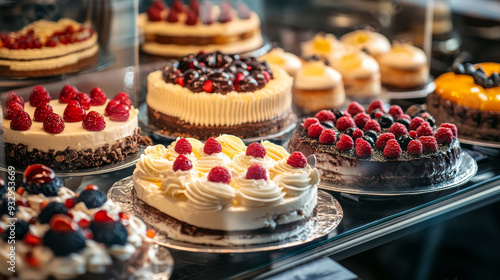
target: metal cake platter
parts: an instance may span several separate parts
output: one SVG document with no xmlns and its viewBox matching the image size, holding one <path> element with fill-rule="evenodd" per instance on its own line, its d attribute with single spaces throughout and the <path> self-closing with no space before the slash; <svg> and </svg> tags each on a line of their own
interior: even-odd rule
<svg viewBox="0 0 500 280">
<path fill-rule="evenodd" d="M 500 148 L 500 142 L 490 141 L 483 140 L 479 139 L 472 138 L 461 135 L 460 136 L 459 134 L 458 139 L 460 142 L 461 143 L 477 146 L 487 147 L 492 148 Z"/>
</svg>

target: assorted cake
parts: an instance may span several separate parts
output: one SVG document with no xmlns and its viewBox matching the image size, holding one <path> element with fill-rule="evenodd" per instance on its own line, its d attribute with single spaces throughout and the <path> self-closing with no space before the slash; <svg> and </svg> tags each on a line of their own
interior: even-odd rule
<svg viewBox="0 0 500 280">
<path fill-rule="evenodd" d="M 9 77 L 28 77 L 47 76 L 73 72 L 78 71 L 97 62 L 99 47 L 97 41 L 97 35 L 91 27 L 86 26 L 67 18 L 63 18 L 56 22 L 43 20 L 36 21 L 15 32 L 5 33 L 0 33 L 0 76 Z"/>
<path fill-rule="evenodd" d="M 347 33 L 340 37 L 340 41 L 349 48 L 352 48 L 358 51 L 362 51 L 374 57 L 378 57 L 382 54 L 389 52 L 391 48 L 391 45 L 388 39 L 383 35 L 379 33 L 373 31 L 367 30 L 358 30 Z"/>
<path fill-rule="evenodd" d="M 291 91 L 293 79 L 280 67 L 260 61 L 255 58 L 241 58 L 237 55 L 227 55 L 219 52 L 207 53 L 201 52 L 195 55 L 188 55 L 175 62 L 169 64 L 162 69 L 149 74 L 147 80 L 148 87 L 146 100 L 149 123 L 164 133 L 170 135 L 199 138 L 203 140 L 223 134 L 232 134 L 242 138 L 249 138 L 263 136 L 279 132 L 294 122 L 296 118 L 291 109 L 292 99 Z"/>
<path fill-rule="evenodd" d="M 317 113 L 315 117 L 305 119 L 292 135 L 289 146 L 289 151 L 300 151 L 306 156 L 313 154 L 317 157 L 317 166 L 322 180 L 329 181 L 340 187 L 345 186 L 362 189 L 368 186 L 396 191 L 402 188 L 408 188 L 431 185 L 448 180 L 456 176 L 461 162 L 461 150 L 457 136 L 457 129 L 455 125 L 448 123 L 444 123 L 436 130 L 434 118 L 420 107 L 415 105 L 409 108 L 405 114 L 399 106 L 394 105 L 386 112 L 380 100 L 374 100 L 366 110 L 358 102 L 353 102 L 348 105 L 347 113 L 337 110 L 324 110 Z"/>
<path fill-rule="evenodd" d="M 301 69 L 302 63 L 301 59 L 294 54 L 289 52 L 285 52 L 282 48 L 274 48 L 264 55 L 259 57 L 259 61 L 266 61 L 271 64 L 277 65 L 284 69 L 290 76 L 295 77 L 296 73 Z"/>
<path fill-rule="evenodd" d="M 77 193 L 63 186 L 62 180 L 56 177 L 54 171 L 44 165 L 36 164 L 30 166 L 25 170 L 22 185 L 16 189 L 9 184 L 8 188 L 3 181 L 0 187 L 0 258 L 3 263 L 0 270 L 0 278 L 5 279 L 97 279 L 115 280 L 146 276 L 145 263 L 150 262 L 150 255 L 153 249 L 151 238 L 155 236 L 155 231 L 147 228 L 141 220 L 124 212 L 95 185 L 90 185 Z M 15 254 L 14 268 L 9 270 L 12 266 L 11 254 Z"/>
<path fill-rule="evenodd" d="M 209 138 L 204 144 L 195 139 L 180 138 L 168 147 L 160 145 L 148 147 L 137 164 L 133 174 L 134 187 L 133 192 L 134 207 L 140 217 L 170 238 L 191 243 L 217 245 L 246 245 L 281 241 L 301 233 L 309 221 L 315 218 L 317 209 L 317 185 L 319 181 L 319 172 L 307 164 L 307 160 L 302 153 L 288 154 L 285 149 L 269 142 L 260 143 L 254 142 L 247 147 L 238 137 L 222 134 L 219 138 Z"/>
<path fill-rule="evenodd" d="M 49 92 L 42 86 L 33 87 L 28 101 L 24 103 L 24 99 L 11 91 L 5 101 L 5 111 L 3 123 L 3 133 L 7 164 L 24 167 L 34 163 L 40 163 L 59 170 L 65 170 L 94 167 L 121 161 L 128 155 L 139 152 L 140 145 L 149 143 L 150 139 L 140 135 L 140 129 L 138 125 L 138 110 L 133 107 L 127 93 L 119 93 L 110 101 L 101 89 L 96 87 L 90 92 L 90 96 L 79 91 L 71 85 L 67 85 L 62 88 L 58 99 L 53 100 Z"/>
<path fill-rule="evenodd" d="M 462 135 L 469 138 L 489 141 L 500 142 L 500 133 L 499 129 L 500 125 L 500 64 L 496 63 L 480 63 L 475 65 L 469 64 L 459 64 L 454 66 L 454 72 L 446 73 L 438 77 L 435 81 L 436 87 L 435 91 L 428 96 L 427 105 L 428 111 L 434 115 L 438 123 L 449 122 L 455 123 Z"/>
<path fill-rule="evenodd" d="M 305 58 L 309 58 L 315 56 L 326 59 L 331 65 L 335 59 L 339 58 L 343 55 L 347 48 L 332 34 L 326 33 L 317 33 L 311 40 L 301 43 L 301 56 Z"/>
<path fill-rule="evenodd" d="M 139 15 L 139 27 L 143 32 L 145 37 L 141 47 L 142 51 L 150 54 L 168 57 L 180 57 L 201 51 L 212 52 L 216 50 L 232 54 L 248 52 L 257 49 L 264 44 L 260 29 L 260 20 L 257 14 L 253 12 L 243 3 L 233 8 L 229 2 L 223 0 L 217 7 L 208 1 L 191 0 L 187 6 L 180 0 L 174 0 L 169 8 L 162 0 L 155 0 L 145 13 Z"/>
</svg>

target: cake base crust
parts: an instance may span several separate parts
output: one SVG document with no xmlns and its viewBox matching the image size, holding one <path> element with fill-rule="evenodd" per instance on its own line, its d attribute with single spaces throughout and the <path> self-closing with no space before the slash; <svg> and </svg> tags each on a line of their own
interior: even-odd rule
<svg viewBox="0 0 500 280">
<path fill-rule="evenodd" d="M 381 77 L 381 81 L 383 86 L 392 91 L 413 90 L 418 90 L 423 88 L 427 84 L 429 77 L 429 69 L 427 65 L 423 65 L 419 67 L 410 69 L 399 69 L 392 67 L 380 65 Z"/>
<path fill-rule="evenodd" d="M 342 84 L 341 84 L 331 89 L 327 89 L 321 90 L 317 89 L 313 90 L 300 89 L 295 87 L 293 89 L 293 103 L 301 110 L 305 113 L 313 113 L 324 109 L 328 109 L 339 108 L 344 104 L 345 100 L 345 94 L 344 89 Z"/>
</svg>

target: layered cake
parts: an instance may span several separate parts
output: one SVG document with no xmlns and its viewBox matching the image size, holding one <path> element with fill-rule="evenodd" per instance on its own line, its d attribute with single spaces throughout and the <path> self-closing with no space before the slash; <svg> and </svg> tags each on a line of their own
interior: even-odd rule
<svg viewBox="0 0 500 280">
<path fill-rule="evenodd" d="M 375 100 L 366 109 L 354 101 L 348 105 L 348 115 L 338 110 L 325 110 L 318 112 L 314 118 L 305 119 L 292 135 L 289 147 L 290 151 L 299 151 L 307 156 L 312 154 L 316 155 L 318 168 L 322 180 L 329 181 L 339 186 L 347 186 L 351 188 L 375 187 L 379 186 L 385 190 L 394 190 L 434 184 L 448 180 L 456 176 L 462 159 L 461 150 L 457 136 L 457 129 L 455 125 L 448 123 L 444 123 L 436 129 L 434 120 L 430 114 L 417 106 L 410 107 L 405 114 L 399 106 L 393 105 L 386 113 L 380 100 Z"/>
<path fill-rule="evenodd" d="M 437 122 L 454 122 L 462 135 L 471 138 L 491 141 L 500 142 L 500 133 L 499 129 L 500 117 L 500 64 L 496 63 L 481 63 L 476 65 L 468 64 L 459 64 L 454 67 L 454 72 L 445 73 L 435 80 L 436 88 L 434 92 L 429 95 L 427 103 L 429 112 L 435 116 Z"/>
<path fill-rule="evenodd" d="M 291 108 L 292 97 L 291 90 L 293 80 L 282 68 L 259 61 L 255 58 L 241 58 L 237 55 L 227 55 L 219 52 L 207 53 L 201 52 L 195 55 L 188 55 L 160 70 L 150 73 L 147 78 L 148 87 L 146 100 L 148 107 L 148 113 L 149 123 L 168 135 L 191 137 L 199 138 L 203 140 L 223 134 L 232 134 L 242 138 L 249 138 L 267 135 L 281 131 L 296 120 Z"/>
<path fill-rule="evenodd" d="M 27 103 L 23 98 L 11 91 L 5 101 L 6 107 L 3 123 L 3 134 L 6 152 L 6 159 L 8 164 L 21 167 L 36 163 L 41 163 L 59 170 L 64 170 L 95 167 L 121 161 L 127 156 L 138 152 L 141 144 L 148 144 L 150 140 L 141 136 L 137 118 L 138 110 L 133 107 L 127 93 L 119 93 L 110 101 L 101 89 L 96 87 L 90 92 L 90 96 L 69 85 L 62 88 L 58 99 L 52 101 L 51 94 L 42 86 L 34 86 Z"/>
<path fill-rule="evenodd" d="M 99 47 L 97 43 L 97 35 L 92 28 L 78 23 L 70 19 L 64 18 L 56 22 L 43 20 L 36 21 L 15 32 L 5 33 L 0 33 L 0 76 L 15 77 L 26 77 L 47 76 L 73 72 L 77 71 L 96 63 L 98 57 Z"/>
<path fill-rule="evenodd" d="M 169 8 L 162 0 L 155 0 L 145 13 L 139 15 L 139 27 L 143 32 L 145 37 L 141 47 L 142 51 L 150 54 L 168 57 L 179 57 L 201 51 L 211 52 L 217 50 L 232 54 L 248 52 L 257 49 L 264 44 L 260 28 L 260 20 L 257 14 L 253 12 L 243 3 L 233 8 L 230 3 L 225 1 L 220 2 L 220 5 L 214 6 L 212 2 L 191 0 L 187 6 L 180 0 L 174 0 Z"/>
<path fill-rule="evenodd" d="M 0 187 L 0 247 L 2 266 L 0 266 L 0 279 L 104 279 L 108 280 L 133 279 L 129 277 L 148 277 L 144 268 L 146 262 L 151 262 L 149 254 L 154 253 L 151 238 L 155 236 L 155 231 L 150 229 L 137 217 L 125 213 L 95 185 L 89 185 L 77 194 L 63 185 L 62 180 L 56 177 L 54 171 L 44 165 L 36 164 L 25 169 L 23 185 L 16 189 L 3 183 Z"/>
<path fill-rule="evenodd" d="M 315 219 L 317 208 L 317 185 L 319 181 L 319 172 L 307 164 L 306 158 L 300 153 L 288 154 L 285 149 L 269 142 L 260 143 L 254 142 L 247 147 L 238 137 L 227 135 L 222 135 L 216 139 L 211 138 L 203 144 L 199 140 L 181 138 L 167 148 L 160 145 L 149 147 L 138 162 L 133 174 L 134 190 L 134 206 L 139 216 L 151 225 L 172 239 L 200 244 L 223 245 L 246 245 L 280 241 L 300 234 L 311 219 Z"/>
</svg>

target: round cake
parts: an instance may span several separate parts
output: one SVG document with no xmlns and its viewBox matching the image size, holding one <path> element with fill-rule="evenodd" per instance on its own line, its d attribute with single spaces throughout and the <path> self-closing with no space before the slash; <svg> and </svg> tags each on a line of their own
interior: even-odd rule
<svg viewBox="0 0 500 280">
<path fill-rule="evenodd" d="M 319 172 L 307 164 L 306 158 L 300 153 L 288 154 L 285 149 L 269 142 L 258 143 L 254 142 L 247 147 L 238 137 L 227 135 L 222 135 L 216 139 L 210 138 L 204 144 L 195 139 L 181 138 L 166 148 L 161 145 L 148 147 L 137 164 L 133 174 L 134 188 L 134 206 L 139 216 L 149 224 L 173 239 L 192 243 L 218 245 L 246 245 L 281 241 L 301 233 L 309 221 L 315 218 L 317 210 L 317 185 L 319 181 Z"/>
<path fill-rule="evenodd" d="M 65 170 L 94 167 L 121 161 L 127 156 L 138 152 L 141 145 L 149 143 L 149 139 L 141 136 L 137 118 L 138 110 L 133 107 L 127 93 L 118 93 L 113 100 L 109 100 L 101 89 L 96 87 L 90 92 L 90 96 L 67 84 L 61 91 L 58 100 L 52 100 L 48 91 L 43 86 L 35 86 L 32 91 L 28 102 L 24 102 L 23 98 L 11 91 L 6 101 L 6 111 L 3 122 L 3 134 L 6 152 L 7 163 L 21 168 L 34 163 L 41 163 L 59 170 Z"/>
<path fill-rule="evenodd" d="M 91 27 L 85 26 L 67 18 L 63 18 L 56 22 L 41 20 L 34 22 L 15 32 L 5 33 L 0 33 L 0 76 L 15 77 L 26 77 L 47 76 L 73 72 L 80 70 L 97 62 L 99 47 L 97 43 L 97 35 Z"/>
<path fill-rule="evenodd" d="M 289 146 L 289 151 L 299 151 L 307 156 L 314 154 L 317 159 L 317 166 L 322 180 L 329 181 L 340 186 L 348 186 L 352 188 L 362 188 L 366 186 L 379 186 L 385 190 L 425 186 L 445 181 L 456 176 L 461 162 L 461 149 L 457 137 L 457 128 L 452 124 L 444 123 L 436 130 L 432 116 L 417 106 L 410 107 L 405 114 L 399 106 L 393 105 L 386 114 L 380 100 L 374 100 L 366 110 L 359 104 L 355 102 L 350 103 L 346 114 L 338 110 L 325 110 L 318 112 L 314 118 L 305 119 L 292 135 Z"/>
<path fill-rule="evenodd" d="M 264 42 L 260 31 L 260 20 L 257 14 L 252 11 L 242 2 L 234 10 L 229 2 L 224 1 L 215 7 L 211 2 L 192 0 L 187 6 L 180 0 L 173 1 L 171 7 L 167 7 L 163 1 L 157 0 L 149 7 L 147 13 L 139 14 L 139 27 L 143 32 L 145 37 L 141 47 L 142 51 L 150 54 L 168 57 L 179 57 L 202 50 L 209 52 L 218 50 L 227 53 L 235 54 L 252 51 L 262 46 Z"/>
<path fill-rule="evenodd" d="M 104 279 L 109 280 L 132 279 L 128 277 L 148 277 L 144 264 L 151 261 L 150 256 L 154 254 L 151 239 L 155 234 L 154 230 L 148 230 L 145 224 L 136 217 L 125 213 L 95 185 L 89 185 L 77 194 L 63 185 L 62 180 L 56 177 L 54 171 L 44 165 L 36 164 L 28 167 L 25 171 L 22 186 L 16 188 L 1 181 L 0 192 L 0 248 L 2 265 L 0 269 L 0 279 Z"/>
<path fill-rule="evenodd" d="M 294 122 L 296 118 L 291 109 L 292 96 L 291 89 L 293 80 L 283 69 L 265 62 L 261 62 L 254 58 L 241 58 L 237 55 L 226 55 L 219 52 L 213 52 L 186 56 L 160 70 L 148 74 L 148 87 L 146 100 L 148 107 L 148 113 L 149 123 L 168 135 L 195 137 L 203 140 L 223 134 L 232 134 L 242 138 L 249 138 L 263 136 L 279 132 Z"/>
<path fill-rule="evenodd" d="M 468 64 L 455 66 L 454 72 L 445 73 L 435 80 L 436 87 L 435 91 L 428 96 L 428 111 L 434 115 L 439 123 L 446 122 L 451 122 L 455 123 L 463 136 L 482 140 L 500 142 L 500 133 L 499 129 L 500 125 L 500 64 L 496 63 L 481 63 L 476 65 Z"/>
</svg>

